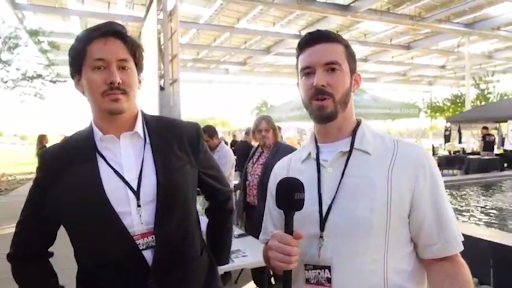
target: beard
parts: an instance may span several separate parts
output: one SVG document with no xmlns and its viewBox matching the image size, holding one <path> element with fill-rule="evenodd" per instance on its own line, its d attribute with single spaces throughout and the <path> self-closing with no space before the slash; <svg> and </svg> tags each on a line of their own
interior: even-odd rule
<svg viewBox="0 0 512 288">
<path fill-rule="evenodd" d="M 330 92 L 322 88 L 314 88 L 313 92 L 306 99 L 302 98 L 302 102 L 304 107 L 308 113 L 311 119 L 315 124 L 324 125 L 330 123 L 334 121 L 338 118 L 339 114 L 344 112 L 347 108 L 350 102 L 352 93 L 352 83 L 344 93 L 337 98 Z M 334 105 L 332 109 L 326 106 L 318 105 L 314 105 L 313 101 L 314 97 L 322 95 L 328 98 L 328 99 L 324 101 L 333 101 Z"/>
</svg>

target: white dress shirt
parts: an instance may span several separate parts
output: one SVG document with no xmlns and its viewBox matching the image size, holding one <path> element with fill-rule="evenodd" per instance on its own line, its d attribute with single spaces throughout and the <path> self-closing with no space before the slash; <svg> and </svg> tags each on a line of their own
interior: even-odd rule
<svg viewBox="0 0 512 288">
<path fill-rule="evenodd" d="M 113 207 L 126 227 L 131 232 L 151 228 L 152 229 L 154 222 L 156 206 L 156 173 L 152 151 L 149 136 L 146 130 L 146 144 L 140 194 L 140 198 L 142 209 L 142 225 L 138 214 L 136 199 L 132 192 L 104 161 L 100 156 L 96 156 L 104 189 Z M 139 111 L 135 127 L 133 131 L 124 133 L 118 138 L 112 135 L 103 135 L 93 122 L 93 128 L 95 141 L 98 148 L 113 167 L 136 189 L 137 185 L 138 177 L 141 165 L 144 146 L 144 130 L 142 118 L 142 113 Z M 151 265 L 154 253 L 153 249 L 143 250 L 143 254 L 150 265 Z"/>
<path fill-rule="evenodd" d="M 214 158 L 223 172 L 227 180 L 232 188 L 234 184 L 235 169 L 236 159 L 232 150 L 232 149 L 227 146 L 222 140 L 216 149 L 212 153 Z"/>
</svg>

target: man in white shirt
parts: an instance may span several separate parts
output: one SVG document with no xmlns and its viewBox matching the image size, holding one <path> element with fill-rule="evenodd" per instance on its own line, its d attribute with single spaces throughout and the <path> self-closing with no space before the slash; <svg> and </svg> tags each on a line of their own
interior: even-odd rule
<svg viewBox="0 0 512 288">
<path fill-rule="evenodd" d="M 266 264 L 277 273 L 293 269 L 293 287 L 377 288 L 420 287 L 428 287 L 466 288 L 473 287 L 470 271 L 459 253 L 463 250 L 462 239 L 454 213 L 445 193 L 443 180 L 432 158 L 419 146 L 378 132 L 355 116 L 353 96 L 361 84 L 361 77 L 357 70 L 356 55 L 348 42 L 338 34 L 325 30 L 318 30 L 306 34 L 298 43 L 297 52 L 298 85 L 304 106 L 315 124 L 315 131 L 309 144 L 280 161 L 273 170 L 269 185 L 263 227 L 260 238 L 265 245 L 263 254 Z M 275 206 L 276 186 L 280 179 L 288 176 L 300 179 L 305 184 L 305 204 L 303 210 L 295 214 L 295 231 L 293 237 L 282 232 L 284 225 L 283 213 Z"/>
<path fill-rule="evenodd" d="M 91 126 L 74 134 L 64 141 L 42 151 L 36 175 L 17 224 L 7 258 L 11 265 L 13 277 L 19 286 L 29 288 L 58 287 L 59 280 L 49 259 L 54 255 L 47 250 L 54 244 L 59 228 L 64 227 L 72 244 L 77 265 L 76 286 L 100 288 L 142 288 L 171 287 L 222 288 L 217 266 L 229 263 L 232 237 L 232 221 L 233 207 L 230 187 L 204 142 L 202 131 L 198 124 L 170 118 L 145 114 L 136 106 L 144 60 L 142 47 L 127 31 L 123 25 L 113 21 L 99 24 L 86 29 L 77 36 L 69 51 L 70 74 L 78 91 L 86 97 L 90 104 L 93 118 Z M 199 187 L 209 204 L 205 212 L 209 219 L 205 243 L 199 223 L 195 196 Z"/>
<path fill-rule="evenodd" d="M 223 172 L 226 177 L 227 181 L 233 186 L 235 173 L 235 168 L 236 160 L 233 152 L 231 148 L 226 145 L 223 140 L 220 139 L 217 129 L 211 125 L 205 125 L 202 129 L 204 136 L 206 145 L 208 146 L 219 166 Z"/>
</svg>

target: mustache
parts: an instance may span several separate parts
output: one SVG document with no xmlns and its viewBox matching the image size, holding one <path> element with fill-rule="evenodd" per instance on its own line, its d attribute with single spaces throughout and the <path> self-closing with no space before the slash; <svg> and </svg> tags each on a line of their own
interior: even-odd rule
<svg viewBox="0 0 512 288">
<path fill-rule="evenodd" d="M 124 89 L 119 86 L 110 86 L 109 88 L 102 92 L 102 96 L 106 97 L 108 93 L 116 92 L 121 94 L 126 95 L 128 94 L 128 91 Z"/>
<path fill-rule="evenodd" d="M 322 88 L 316 87 L 315 87 L 310 96 L 310 100 L 311 99 L 317 96 L 325 96 L 331 99 L 332 100 L 334 100 L 335 97 L 334 94 Z"/>
</svg>

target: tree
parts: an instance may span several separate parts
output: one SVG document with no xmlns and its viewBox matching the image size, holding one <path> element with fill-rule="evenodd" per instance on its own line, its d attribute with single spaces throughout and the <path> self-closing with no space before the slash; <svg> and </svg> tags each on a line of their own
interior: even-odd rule
<svg viewBox="0 0 512 288">
<path fill-rule="evenodd" d="M 231 130 L 233 127 L 232 123 L 229 120 L 220 118 L 212 117 L 207 118 L 195 119 L 192 121 L 199 123 L 201 127 L 205 126 L 206 125 L 212 125 L 218 129 L 219 130 Z"/>
<path fill-rule="evenodd" d="M 267 99 L 263 99 L 259 101 L 254 108 L 253 107 L 252 114 L 255 116 L 262 115 L 266 114 L 267 111 L 271 106 Z"/>
<path fill-rule="evenodd" d="M 426 115 L 428 117 L 432 119 L 445 119 L 451 116 L 461 113 L 465 111 L 465 93 L 460 91 L 451 94 L 449 97 L 441 99 L 431 99 L 425 102 L 423 106 L 423 111 Z M 511 92 L 499 92 L 495 89 L 497 82 L 490 80 L 494 78 L 494 73 L 486 73 L 485 75 L 472 78 L 472 88 L 476 92 L 471 102 L 472 107 L 480 106 L 489 103 L 498 101 L 512 97 Z"/>
<path fill-rule="evenodd" d="M 49 56 L 52 51 L 59 51 L 59 46 L 55 42 L 44 39 L 45 33 L 40 29 L 23 29 L 17 26 L 10 26 L 0 19 L 0 91 L 15 91 L 23 96 L 32 96 L 43 99 L 41 91 L 46 85 L 64 82 L 58 76 L 54 69 L 56 67 L 55 63 L 51 62 Z M 39 52 L 39 57 L 32 57 L 36 48 Z"/>
</svg>

